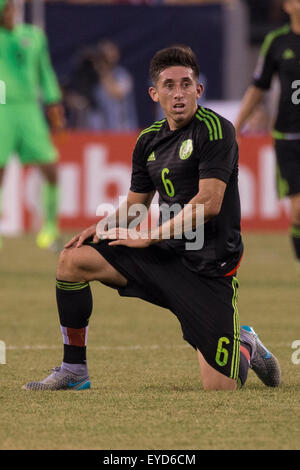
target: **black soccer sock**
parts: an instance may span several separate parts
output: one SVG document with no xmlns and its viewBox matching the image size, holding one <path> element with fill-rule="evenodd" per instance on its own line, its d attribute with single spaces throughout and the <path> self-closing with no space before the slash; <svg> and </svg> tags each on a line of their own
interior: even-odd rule
<svg viewBox="0 0 300 470">
<path fill-rule="evenodd" d="M 248 372 L 250 365 L 251 349 L 249 345 L 243 342 L 241 342 L 240 347 L 240 360 L 239 373 L 238 384 L 240 388 L 245 384 L 247 378 Z"/>
<path fill-rule="evenodd" d="M 290 233 L 293 246 L 295 255 L 298 261 L 300 262 L 300 226 L 298 225 L 293 225 L 290 230 Z"/>
<path fill-rule="evenodd" d="M 64 355 L 63 362 L 73 364 L 84 364 L 86 361 L 86 351 L 88 328 L 89 319 L 92 312 L 93 303 L 91 290 L 88 282 L 72 282 L 56 280 L 56 293 L 57 303 L 64 345 Z"/>
</svg>

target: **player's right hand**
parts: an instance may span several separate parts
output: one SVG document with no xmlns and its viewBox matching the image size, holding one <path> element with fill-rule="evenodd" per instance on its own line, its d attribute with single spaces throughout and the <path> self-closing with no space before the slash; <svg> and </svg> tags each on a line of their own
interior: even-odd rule
<svg viewBox="0 0 300 470">
<path fill-rule="evenodd" d="M 92 237 L 93 237 L 93 242 L 94 242 L 98 243 L 99 239 L 96 233 L 96 229 L 97 225 L 95 224 L 94 224 L 72 238 L 69 242 L 65 244 L 64 248 L 66 249 L 71 248 L 80 248 L 86 240 Z"/>
</svg>

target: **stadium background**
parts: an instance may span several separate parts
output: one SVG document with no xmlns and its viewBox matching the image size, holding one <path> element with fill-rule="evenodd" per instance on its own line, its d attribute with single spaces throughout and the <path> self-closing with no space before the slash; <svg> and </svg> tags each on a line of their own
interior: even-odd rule
<svg viewBox="0 0 300 470">
<path fill-rule="evenodd" d="M 24 19 L 44 28 L 48 36 L 52 61 L 65 97 L 71 85 L 75 59 L 84 48 L 107 39 L 117 44 L 121 53 L 120 63 L 131 74 L 134 85 L 134 98 L 137 116 L 137 128 L 129 130 L 104 128 L 99 131 L 89 129 L 88 125 L 81 126 L 80 111 L 71 110 L 68 115 L 68 128 L 66 134 L 55 137 L 60 154 L 59 174 L 61 191 L 60 204 L 61 229 L 80 229 L 92 221 L 100 200 L 116 205 L 118 195 L 126 195 L 129 186 L 131 154 L 138 131 L 156 120 L 157 116 L 147 92 L 149 82 L 148 71 L 149 61 L 156 50 L 174 43 L 188 43 L 195 51 L 199 60 L 206 89 L 204 105 L 213 109 L 234 122 L 242 95 L 250 81 L 261 41 L 268 31 L 286 20 L 280 9 L 276 10 L 276 1 L 259 1 L 192 2 L 122 1 L 34 1 L 24 3 L 23 14 Z M 277 201 L 274 174 L 275 170 L 274 153 L 269 133 L 274 115 L 276 96 L 276 82 L 270 98 L 253 118 L 245 138 L 240 140 L 240 182 L 243 228 L 247 230 L 280 230 L 288 228 L 288 201 Z M 39 174 L 35 169 L 22 169 L 15 158 L 9 167 L 4 182 L 2 232 L 11 236 L 27 230 L 36 230 L 40 223 L 41 211 L 38 197 L 41 186 Z"/>
<path fill-rule="evenodd" d="M 242 202 L 245 254 L 239 273 L 239 310 L 241 324 L 253 324 L 265 343 L 281 361 L 283 385 L 275 389 L 266 388 L 250 370 L 245 389 L 236 393 L 205 392 L 202 388 L 195 352 L 183 341 L 178 321 L 164 310 L 137 299 L 121 299 L 115 291 L 97 283 L 92 283 L 94 310 L 90 323 L 88 357 L 92 388 L 83 394 L 70 392 L 29 394 L 20 387 L 26 382 L 48 376 L 50 368 L 60 364 L 62 346 L 55 296 L 55 276 L 57 254 L 37 248 L 34 233 L 39 227 L 41 212 L 39 204 L 40 177 L 36 169 L 21 167 L 16 158 L 10 163 L 5 179 L 3 230 L 6 234 L 0 254 L 1 311 L 0 345 L 6 345 L 6 363 L 0 353 L 0 449 L 10 450 L 21 449 L 241 449 L 299 449 L 300 421 L 299 382 L 299 277 L 292 255 L 287 228 L 288 203 L 277 201 L 274 177 L 275 164 L 270 132 L 279 87 L 275 81 L 273 90 L 252 119 L 245 135 L 240 142 L 240 189 Z M 118 194 L 126 194 L 129 182 L 131 151 L 139 130 L 153 122 L 157 113 L 147 96 L 149 58 L 156 49 L 174 42 L 189 42 L 196 51 L 207 88 L 204 103 L 234 121 L 244 91 L 251 80 L 260 45 L 266 33 L 286 21 L 276 0 L 206 1 L 150 1 L 42 1 L 25 2 L 23 13 L 25 18 L 45 28 L 49 39 L 52 60 L 64 93 L 66 106 L 74 59 L 82 48 L 106 39 L 117 41 L 121 50 L 121 64 L 132 74 L 138 117 L 137 129 L 122 132 L 109 129 L 99 131 L 81 126 L 81 112 L 73 114 L 67 108 L 68 128 L 65 133 L 54 137 L 60 150 L 61 222 L 66 239 L 94 219 L 98 201 L 115 202 Z"/>
</svg>

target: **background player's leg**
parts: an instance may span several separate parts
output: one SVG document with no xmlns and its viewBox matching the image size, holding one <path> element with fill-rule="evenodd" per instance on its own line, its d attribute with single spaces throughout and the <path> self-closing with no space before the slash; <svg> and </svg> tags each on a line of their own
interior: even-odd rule
<svg viewBox="0 0 300 470">
<path fill-rule="evenodd" d="M 3 179 L 4 175 L 4 168 L 0 168 L 0 186 L 2 186 Z"/>
<path fill-rule="evenodd" d="M 200 367 L 200 371 L 201 375 L 202 383 L 205 390 L 237 390 L 237 381 L 226 376 L 222 374 L 215 369 L 207 363 L 203 356 L 201 352 L 197 348 L 197 354 Z"/>
<path fill-rule="evenodd" d="M 37 103 L 28 103 L 19 107 L 18 119 L 19 145 L 19 153 L 20 161 L 25 165 L 34 165 L 39 167 L 45 180 L 45 184 L 43 190 L 43 201 L 44 215 L 45 219 L 43 223 L 42 228 L 37 238 L 37 243 L 40 248 L 52 248 L 57 250 L 57 242 L 59 237 L 58 222 L 58 203 L 57 170 L 58 152 L 53 143 L 50 135 L 49 130 L 45 117 Z"/>
<path fill-rule="evenodd" d="M 58 180 L 57 173 L 57 164 L 55 163 L 50 163 L 52 164 L 48 164 L 40 165 L 39 167 L 43 175 L 49 184 L 56 185 L 57 185 L 57 178 Z"/>
<path fill-rule="evenodd" d="M 2 215 L 3 206 L 2 208 L 3 201 L 2 197 L 3 193 L 2 189 L 3 187 L 3 180 L 5 169 L 9 162 L 10 156 L 17 151 L 17 139 L 15 121 L 15 115 L 13 111 L 13 107 L 6 105 L 0 105 L 0 219 Z M 2 245 L 1 236 L 0 232 L 0 246 Z"/>
<path fill-rule="evenodd" d="M 291 206 L 291 238 L 296 258 L 300 267 L 300 194 L 296 194 L 292 196 L 290 196 Z"/>
<path fill-rule="evenodd" d="M 58 210 L 59 208 L 59 198 L 57 170 L 57 165 L 54 163 L 40 165 L 39 167 L 45 179 L 45 182 L 43 188 L 43 194 L 42 198 L 44 213 L 44 219 L 42 228 L 37 238 L 37 243 L 40 248 L 48 248 L 52 247 L 55 248 L 54 244 L 56 243 L 59 238 Z"/>
</svg>

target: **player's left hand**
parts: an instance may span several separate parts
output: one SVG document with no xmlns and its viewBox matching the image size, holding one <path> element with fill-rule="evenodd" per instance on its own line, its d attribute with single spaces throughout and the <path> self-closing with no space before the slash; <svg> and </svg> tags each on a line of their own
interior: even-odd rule
<svg viewBox="0 0 300 470">
<path fill-rule="evenodd" d="M 60 132 L 64 130 L 66 125 L 66 122 L 64 109 L 61 103 L 56 103 L 58 104 L 52 104 L 47 106 L 46 114 L 52 131 L 55 132 Z"/>
<path fill-rule="evenodd" d="M 115 228 L 102 233 L 97 235 L 102 239 L 110 239 L 114 241 L 109 242 L 109 246 L 116 246 L 121 245 L 133 248 L 145 248 L 151 245 L 151 240 L 149 236 L 148 232 L 137 232 L 136 230 L 132 230 L 123 228 Z"/>
</svg>

